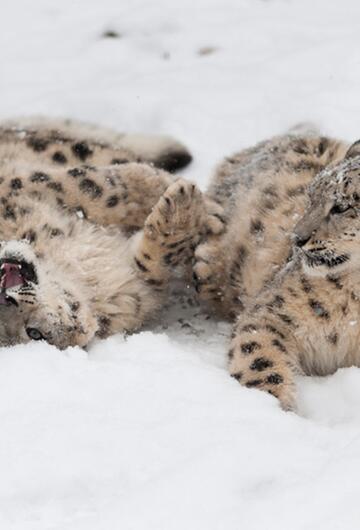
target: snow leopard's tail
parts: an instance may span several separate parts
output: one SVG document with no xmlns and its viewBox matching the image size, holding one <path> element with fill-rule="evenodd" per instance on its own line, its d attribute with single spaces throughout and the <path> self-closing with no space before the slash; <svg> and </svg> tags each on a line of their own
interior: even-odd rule
<svg viewBox="0 0 360 530">
<path fill-rule="evenodd" d="M 34 116 L 19 118 L 1 123 L 1 127 L 9 127 L 19 129 L 38 131 L 39 133 L 44 132 L 54 131 L 70 138 L 88 140 L 108 144 L 114 148 L 123 148 L 131 152 L 142 162 L 146 162 L 151 163 L 160 168 L 172 172 L 176 171 L 185 167 L 192 161 L 192 156 L 186 147 L 180 142 L 170 136 L 162 135 L 139 134 L 131 133 L 120 133 L 112 129 L 78 121 L 67 119 L 58 119 Z"/>
<path fill-rule="evenodd" d="M 125 134 L 120 141 L 121 146 L 135 153 L 138 153 L 141 158 L 152 163 L 157 167 L 164 169 L 170 172 L 174 172 L 187 166 L 192 161 L 192 157 L 190 153 L 184 145 L 170 136 L 137 134 Z"/>
</svg>

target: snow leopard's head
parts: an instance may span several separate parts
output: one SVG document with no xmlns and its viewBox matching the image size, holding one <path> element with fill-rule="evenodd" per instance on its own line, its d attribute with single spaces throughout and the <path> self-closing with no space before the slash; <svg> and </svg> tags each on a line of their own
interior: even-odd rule
<svg viewBox="0 0 360 530">
<path fill-rule="evenodd" d="M 360 140 L 349 148 L 344 160 L 321 171 L 309 187 L 308 194 L 308 207 L 294 229 L 295 244 L 299 248 L 304 269 L 308 274 L 324 276 L 331 273 L 342 273 L 360 269 Z"/>
<path fill-rule="evenodd" d="M 55 264 L 45 257 L 35 255 L 34 251 L 26 241 L 10 241 L 1 243 L 0 250 L 0 346 L 6 346 L 36 340 L 44 340 L 61 349 L 74 345 L 85 346 L 93 337 L 97 328 L 97 322 L 91 313 L 89 305 L 83 297 L 79 286 L 58 269 Z"/>
</svg>

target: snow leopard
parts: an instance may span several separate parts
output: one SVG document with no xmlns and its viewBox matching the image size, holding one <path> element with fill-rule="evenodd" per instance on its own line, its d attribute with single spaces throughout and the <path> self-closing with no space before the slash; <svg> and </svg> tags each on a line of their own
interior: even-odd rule
<svg viewBox="0 0 360 530">
<path fill-rule="evenodd" d="M 191 162 L 191 156 L 185 146 L 169 137 L 124 134 L 67 120 L 31 119 L 0 123 L 0 346 L 6 346 L 37 340 L 44 340 L 60 349 L 72 346 L 86 347 L 96 337 L 104 338 L 117 332 L 128 333 L 137 329 L 146 321 L 154 317 L 163 303 L 174 268 L 181 265 L 186 268 L 203 231 L 221 231 L 222 223 L 216 215 L 220 207 L 208 200 L 204 200 L 200 190 L 190 182 L 175 178 L 171 173 Z"/>
<path fill-rule="evenodd" d="M 263 390 L 276 397 L 285 410 L 297 410 L 296 375 L 329 375 L 341 367 L 360 366 L 360 140 L 351 146 L 345 142 L 312 132 L 295 129 L 284 135 L 270 139 L 224 160 L 218 168 L 207 194 L 222 207 L 225 229 L 222 234 L 210 236 L 197 247 L 194 279 L 199 295 L 216 313 L 230 319 L 234 325 L 228 356 L 229 373 L 245 387 Z"/>
</svg>

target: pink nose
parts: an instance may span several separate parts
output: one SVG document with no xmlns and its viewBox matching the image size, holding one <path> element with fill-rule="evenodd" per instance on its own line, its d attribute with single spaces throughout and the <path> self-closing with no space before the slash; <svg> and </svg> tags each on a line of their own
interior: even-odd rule
<svg viewBox="0 0 360 530">
<path fill-rule="evenodd" d="M 24 285 L 24 280 L 21 274 L 21 270 L 19 265 L 11 263 L 3 263 L 1 267 L 1 273 L 2 273 L 0 285 L 2 289 L 6 289 L 20 285 Z"/>
</svg>

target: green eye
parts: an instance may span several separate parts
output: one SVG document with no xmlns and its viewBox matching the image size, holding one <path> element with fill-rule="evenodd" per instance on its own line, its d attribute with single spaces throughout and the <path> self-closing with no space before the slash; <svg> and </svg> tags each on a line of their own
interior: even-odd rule
<svg viewBox="0 0 360 530">
<path fill-rule="evenodd" d="M 28 327 L 30 328 L 26 328 L 26 332 L 30 339 L 35 340 L 43 340 L 44 338 L 40 331 L 38 329 Z"/>
</svg>

